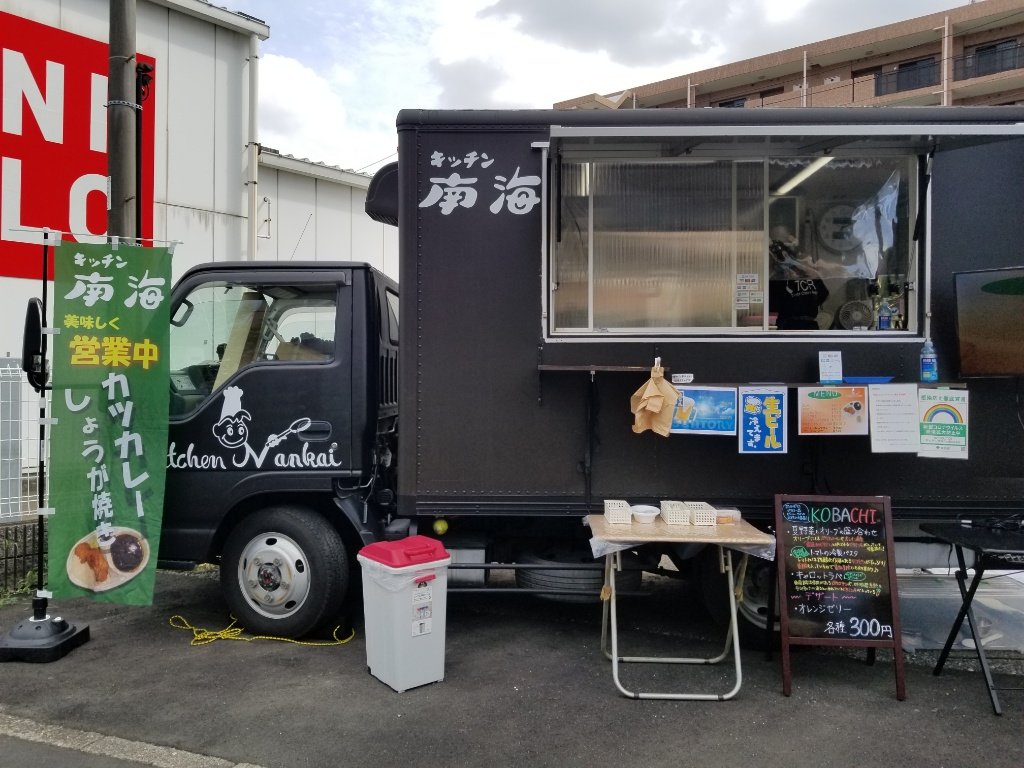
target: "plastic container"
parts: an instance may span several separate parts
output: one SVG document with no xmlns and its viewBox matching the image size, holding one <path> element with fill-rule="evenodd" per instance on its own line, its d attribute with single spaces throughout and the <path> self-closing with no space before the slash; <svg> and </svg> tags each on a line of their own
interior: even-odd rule
<svg viewBox="0 0 1024 768">
<path fill-rule="evenodd" d="M 738 523 L 742 519 L 740 510 L 735 508 L 716 508 L 716 521 L 718 525 L 730 525 Z"/>
<path fill-rule="evenodd" d="M 398 692 L 444 679 L 447 570 L 452 558 L 438 540 L 418 535 L 395 541 L 378 542 L 365 547 L 356 555 L 362 569 L 366 653 L 369 672 Z"/>
<path fill-rule="evenodd" d="M 712 505 L 702 501 L 684 501 L 690 512 L 691 521 L 693 525 L 702 526 L 715 526 L 717 523 L 717 510 Z"/>
<path fill-rule="evenodd" d="M 934 347 L 930 338 L 926 338 L 922 347 L 920 355 L 920 381 L 929 383 L 938 381 L 938 367 L 937 356 Z"/>
<path fill-rule="evenodd" d="M 628 502 L 624 500 L 616 500 L 608 499 L 604 501 L 604 516 L 607 523 L 614 525 L 628 525 L 632 523 L 632 509 Z"/>
<path fill-rule="evenodd" d="M 653 524 L 660 513 L 660 508 L 647 505 L 634 505 L 631 509 L 634 520 L 637 524 Z"/>
<path fill-rule="evenodd" d="M 660 503 L 661 516 L 665 523 L 669 525 L 690 525 L 691 519 L 689 507 L 683 501 L 670 500 L 662 500 Z"/>
</svg>

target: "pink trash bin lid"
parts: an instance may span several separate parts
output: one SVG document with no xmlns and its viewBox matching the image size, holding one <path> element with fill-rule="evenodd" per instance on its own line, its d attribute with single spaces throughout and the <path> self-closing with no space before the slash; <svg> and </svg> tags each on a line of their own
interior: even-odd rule
<svg viewBox="0 0 1024 768">
<path fill-rule="evenodd" d="M 413 535 L 401 540 L 376 542 L 366 546 L 358 553 L 365 558 L 392 568 L 399 568 L 429 563 L 446 559 L 450 556 L 439 540 L 420 535 Z"/>
</svg>

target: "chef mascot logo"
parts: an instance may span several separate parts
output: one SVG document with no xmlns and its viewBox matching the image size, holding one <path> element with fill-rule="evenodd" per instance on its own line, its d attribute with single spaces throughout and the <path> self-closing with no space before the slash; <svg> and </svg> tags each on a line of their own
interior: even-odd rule
<svg viewBox="0 0 1024 768">
<path fill-rule="evenodd" d="M 249 443 L 251 415 L 242 405 L 243 390 L 237 386 L 229 386 L 224 391 L 221 418 L 213 427 L 212 432 L 222 446 L 234 452 L 232 462 L 235 467 L 242 468 L 252 461 L 256 468 L 261 468 L 269 450 L 276 447 L 285 441 L 289 435 L 296 434 L 308 428 L 311 422 L 308 418 L 296 419 L 286 430 L 268 436 L 258 454 Z"/>
</svg>

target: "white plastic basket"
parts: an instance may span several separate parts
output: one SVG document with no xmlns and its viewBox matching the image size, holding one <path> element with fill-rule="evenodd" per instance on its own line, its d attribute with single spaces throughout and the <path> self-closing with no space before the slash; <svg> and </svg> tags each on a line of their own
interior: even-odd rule
<svg viewBox="0 0 1024 768">
<path fill-rule="evenodd" d="M 687 525 L 691 523 L 690 509 L 685 502 L 668 500 L 662 500 L 660 503 L 661 516 L 665 523 L 669 525 Z"/>
<path fill-rule="evenodd" d="M 705 502 L 697 501 L 687 501 L 683 503 L 689 508 L 692 525 L 711 526 L 717 525 L 717 510 L 711 505 Z"/>
<path fill-rule="evenodd" d="M 629 525 L 632 521 L 632 509 L 628 502 L 624 500 L 604 500 L 604 516 L 607 523 L 617 525 Z"/>
</svg>

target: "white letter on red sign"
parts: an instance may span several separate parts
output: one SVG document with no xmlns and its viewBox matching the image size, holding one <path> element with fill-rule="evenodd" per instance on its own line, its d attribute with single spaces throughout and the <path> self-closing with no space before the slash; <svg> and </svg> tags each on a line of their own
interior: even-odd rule
<svg viewBox="0 0 1024 768">
<path fill-rule="evenodd" d="M 105 153 L 107 149 L 107 116 L 106 103 L 108 95 L 108 78 L 103 75 L 94 73 L 91 77 L 90 122 L 90 149 L 97 152 Z"/>
<path fill-rule="evenodd" d="M 33 77 L 23 54 L 17 51 L 3 49 L 3 82 L 2 91 L 4 99 L 3 120 L 3 132 L 15 135 L 22 135 L 23 121 L 23 103 L 27 102 L 44 138 L 53 143 L 63 143 L 64 102 L 64 68 L 60 63 L 46 61 L 46 96 L 44 97 Z"/>
<path fill-rule="evenodd" d="M 14 231 L 25 228 L 21 221 L 21 161 L 14 158 L 2 157 L 0 161 L 0 175 L 3 181 L 2 194 L 0 194 L 0 235 L 5 240 L 13 242 L 31 243 L 38 242 L 38 236 L 30 232 Z"/>
<path fill-rule="evenodd" d="M 103 233 L 92 233 L 96 239 L 83 235 L 88 232 L 87 225 L 87 199 L 89 194 L 93 192 L 101 192 L 106 199 L 106 185 L 107 177 L 99 174 L 85 174 L 74 181 L 71 187 L 69 195 L 69 223 L 71 230 L 78 242 L 104 242 Z"/>
</svg>

